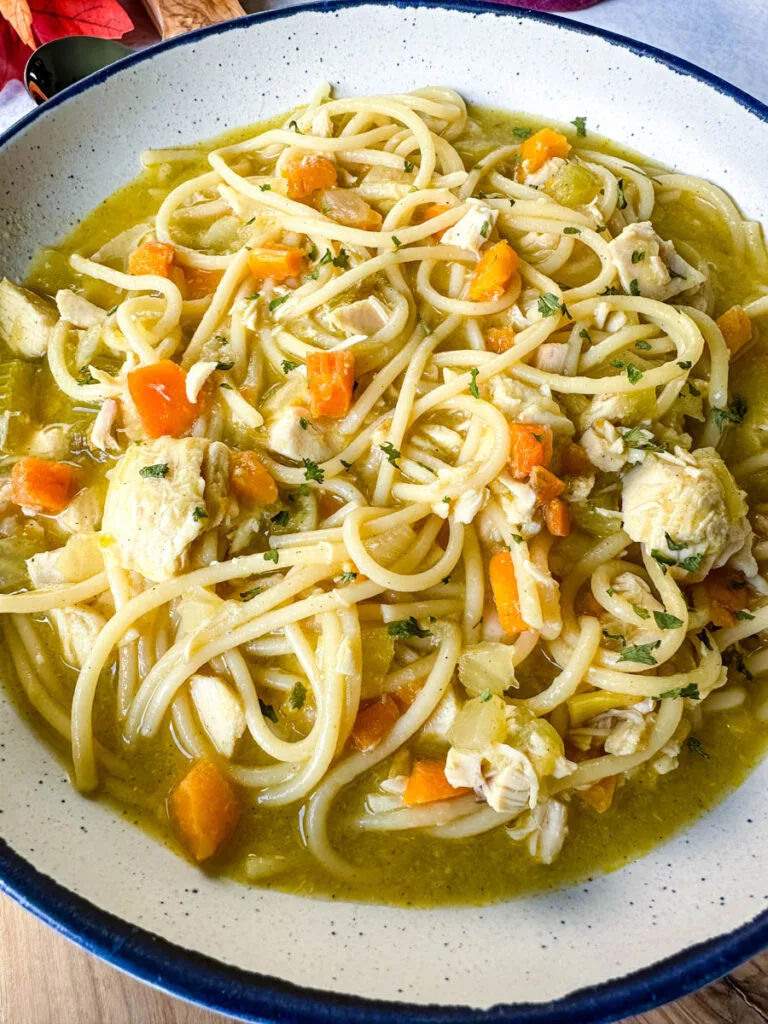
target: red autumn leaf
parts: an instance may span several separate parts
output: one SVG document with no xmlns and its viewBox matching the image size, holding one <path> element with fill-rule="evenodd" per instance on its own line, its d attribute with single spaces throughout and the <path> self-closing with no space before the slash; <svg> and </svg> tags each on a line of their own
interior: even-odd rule
<svg viewBox="0 0 768 1024">
<path fill-rule="evenodd" d="M 33 51 L 25 45 L 8 22 L 0 18 L 0 90 L 10 81 L 16 79 L 22 79 L 25 63 Z"/>
<path fill-rule="evenodd" d="M 27 0 L 0 0 L 0 16 L 4 17 L 12 26 L 25 45 L 32 48 L 36 45 L 32 28 L 32 15 Z"/>
<path fill-rule="evenodd" d="M 34 0 L 30 4 L 32 12 L 34 30 L 41 44 L 57 38 L 73 35 L 95 36 L 106 38 L 118 39 L 133 28 L 133 23 L 118 0 Z"/>
</svg>

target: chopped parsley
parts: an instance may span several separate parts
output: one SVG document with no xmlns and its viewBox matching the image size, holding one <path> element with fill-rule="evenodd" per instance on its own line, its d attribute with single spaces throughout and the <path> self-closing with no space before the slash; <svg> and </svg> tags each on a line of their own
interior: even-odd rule
<svg viewBox="0 0 768 1024">
<path fill-rule="evenodd" d="M 666 566 L 673 566 L 677 565 L 677 561 L 657 549 L 651 549 L 651 555 L 666 574 Z"/>
<path fill-rule="evenodd" d="M 627 206 L 627 201 L 624 190 L 624 179 L 618 179 L 617 183 L 618 193 L 617 205 L 618 209 L 625 209 Z"/>
<path fill-rule="evenodd" d="M 705 759 L 710 759 L 710 756 L 705 749 L 701 741 L 697 737 L 687 737 L 686 744 L 687 749 L 693 753 Z"/>
<path fill-rule="evenodd" d="M 278 723 L 278 718 L 274 708 L 271 704 L 267 704 L 259 697 L 259 707 L 264 717 L 276 724 Z"/>
<path fill-rule="evenodd" d="M 260 296 L 260 292 L 255 292 L 248 296 L 246 296 L 245 301 L 253 301 L 257 300 Z"/>
<path fill-rule="evenodd" d="M 648 341 L 642 339 L 635 342 L 636 349 L 643 351 L 647 351 L 651 350 L 652 346 Z"/>
<path fill-rule="evenodd" d="M 695 635 L 702 643 L 706 649 L 710 651 L 712 650 L 712 646 L 710 638 L 706 628 L 704 628 Z"/>
<path fill-rule="evenodd" d="M 264 183 L 259 186 L 259 190 L 263 192 L 270 191 L 271 191 L 271 185 L 268 183 Z"/>
<path fill-rule="evenodd" d="M 220 384 L 220 388 L 224 389 L 225 390 L 233 390 L 232 386 L 226 382 L 224 382 Z"/>
<path fill-rule="evenodd" d="M 512 135 L 519 139 L 524 140 L 530 138 L 534 133 L 533 129 L 525 127 L 514 127 L 512 130 Z"/>
<path fill-rule="evenodd" d="M 394 447 L 391 442 L 386 442 L 379 445 L 379 447 L 387 457 L 390 463 L 394 466 L 398 467 L 398 461 L 401 456 L 401 452 Z"/>
<path fill-rule="evenodd" d="M 483 223 L 480 229 L 480 233 L 483 238 L 487 238 L 490 230 L 490 222 L 486 220 Z"/>
<path fill-rule="evenodd" d="M 749 621 L 754 620 L 755 616 L 745 610 L 739 610 L 734 613 L 737 620 L 742 621 Z"/>
<path fill-rule="evenodd" d="M 662 452 L 666 450 L 665 446 L 656 442 L 654 438 L 649 439 L 645 436 L 650 432 L 641 426 L 637 426 L 632 428 L 622 435 L 622 439 L 627 447 L 643 451 L 658 452 Z"/>
<path fill-rule="evenodd" d="M 297 134 L 304 134 L 300 130 L 296 121 L 295 120 L 291 120 L 288 125 L 289 129 L 293 130 Z"/>
<path fill-rule="evenodd" d="M 290 297 L 290 293 L 287 293 L 284 295 L 273 298 L 269 303 L 268 306 L 269 311 L 271 312 L 287 301 Z"/>
<path fill-rule="evenodd" d="M 208 513 L 204 506 L 198 506 L 193 510 L 192 515 L 193 521 L 198 522 L 204 519 L 208 518 Z"/>
<path fill-rule="evenodd" d="M 287 510 L 282 510 L 271 517 L 271 522 L 281 527 L 287 526 L 290 518 L 290 512 Z"/>
<path fill-rule="evenodd" d="M 629 288 L 630 295 L 635 296 L 639 296 L 640 292 L 638 280 L 635 278 L 630 281 Z"/>
<path fill-rule="evenodd" d="M 656 659 L 652 656 L 651 652 L 660 646 L 661 640 L 648 643 L 628 646 L 624 648 L 619 656 L 618 661 L 623 661 L 634 662 L 649 665 L 657 665 Z"/>
<path fill-rule="evenodd" d="M 692 362 L 688 360 L 684 361 L 678 361 L 678 365 L 681 369 L 686 370 L 690 369 L 692 366 Z"/>
<path fill-rule="evenodd" d="M 586 342 L 591 345 L 593 343 L 589 331 L 584 327 L 579 333 L 579 337 Z"/>
<path fill-rule="evenodd" d="M 76 377 L 76 381 L 79 386 L 85 386 L 99 383 L 97 380 L 92 374 L 88 366 L 84 366 L 80 368 Z"/>
<path fill-rule="evenodd" d="M 291 706 L 294 710 L 298 710 L 302 708 L 306 699 L 306 688 L 303 683 L 297 681 L 290 694 L 289 701 Z"/>
<path fill-rule="evenodd" d="M 683 621 L 670 613 L 654 610 L 654 618 L 658 627 L 663 630 L 679 628 L 684 625 Z"/>
<path fill-rule="evenodd" d="M 619 294 L 619 289 L 615 286 L 612 285 L 605 288 L 602 294 L 610 296 Z"/>
<path fill-rule="evenodd" d="M 305 280 L 317 280 L 319 276 L 319 267 L 315 267 L 314 269 L 305 275 Z"/>
<path fill-rule="evenodd" d="M 479 391 L 477 384 L 477 377 L 480 371 L 476 368 L 472 368 L 470 371 L 471 381 L 469 385 L 469 393 L 475 398 L 480 398 Z"/>
<path fill-rule="evenodd" d="M 745 416 L 747 411 L 747 406 L 743 399 L 737 396 L 731 404 L 726 408 L 717 408 L 713 409 L 714 420 L 719 429 L 722 431 L 726 423 L 730 422 L 739 424 L 743 422 Z"/>
<path fill-rule="evenodd" d="M 408 159 L 404 159 L 404 169 L 406 173 L 411 173 L 414 169 L 414 163 Z"/>
<path fill-rule="evenodd" d="M 327 248 L 323 256 L 319 261 L 320 266 L 333 262 L 333 252 Z"/>
<path fill-rule="evenodd" d="M 432 468 L 421 461 L 416 461 L 418 466 L 434 475 L 437 475 L 436 471 Z"/>
<path fill-rule="evenodd" d="M 107 316 L 113 315 L 117 310 L 118 309 L 118 305 L 113 305 L 107 312 Z"/>
<path fill-rule="evenodd" d="M 686 572 L 694 573 L 698 571 L 704 556 L 704 552 L 702 552 L 690 556 L 682 560 L 679 564 Z"/>
<path fill-rule="evenodd" d="M 306 430 L 311 424 L 308 419 L 304 417 L 299 417 L 299 425 L 302 430 Z"/>
<path fill-rule="evenodd" d="M 167 476 L 169 472 L 169 465 L 166 463 L 159 463 L 157 464 L 149 465 L 141 468 L 139 471 L 139 476 L 145 478 L 163 478 Z"/>
<path fill-rule="evenodd" d="M 647 609 L 640 605 L 634 604 L 633 603 L 632 608 L 637 616 L 644 620 L 650 618 L 650 613 Z"/>
<path fill-rule="evenodd" d="M 489 689 L 485 689 L 479 696 L 479 702 L 484 703 L 490 701 L 492 695 Z"/>
<path fill-rule="evenodd" d="M 633 363 L 620 359 L 615 359 L 611 361 L 610 365 L 619 369 L 624 369 L 631 384 L 636 384 L 643 378 L 643 374 Z"/>
<path fill-rule="evenodd" d="M 264 552 L 263 557 L 265 561 L 270 561 L 277 564 L 279 560 L 279 551 L 276 549 L 272 549 Z"/>
<path fill-rule="evenodd" d="M 418 323 L 420 324 L 424 332 L 425 336 L 429 336 L 433 333 L 433 329 L 429 326 L 419 314 L 417 318 Z"/>
<path fill-rule="evenodd" d="M 665 532 L 665 540 L 669 549 L 672 551 L 679 551 L 684 549 L 687 545 L 684 543 L 677 542 L 672 539 L 668 532 Z"/>
<path fill-rule="evenodd" d="M 617 641 L 623 645 L 626 643 L 626 639 L 624 635 L 620 634 L 611 634 L 607 629 L 602 629 L 602 635 L 608 639 Z"/>
<path fill-rule="evenodd" d="M 393 235 L 392 236 L 392 241 L 396 249 L 399 249 L 401 245 L 401 241 L 400 240 L 397 236 Z"/>
<path fill-rule="evenodd" d="M 408 619 L 391 621 L 387 625 L 387 631 L 388 635 L 397 639 L 407 639 L 415 637 L 422 638 L 430 637 L 432 635 L 430 631 L 422 629 L 414 616 L 410 616 Z"/>
<path fill-rule="evenodd" d="M 341 459 L 339 460 L 341 464 L 347 471 L 351 469 L 353 464 L 342 459 Z"/>
<path fill-rule="evenodd" d="M 555 315 L 561 310 L 561 306 L 559 298 L 552 293 L 547 293 L 539 297 L 537 305 L 542 317 L 547 317 Z"/>
<path fill-rule="evenodd" d="M 349 258 L 348 254 L 344 248 L 341 248 L 337 256 L 333 257 L 332 262 L 335 267 L 342 269 L 349 269 Z"/>
<path fill-rule="evenodd" d="M 234 361 L 218 361 L 215 368 L 219 371 L 226 372 L 230 370 L 234 367 Z"/>
<path fill-rule="evenodd" d="M 631 257 L 631 263 L 634 265 L 641 262 L 645 259 L 646 255 L 645 251 L 639 250 L 633 250 Z"/>
<path fill-rule="evenodd" d="M 570 235 L 580 234 L 580 228 L 570 226 L 563 229 L 563 233 Z"/>
<path fill-rule="evenodd" d="M 577 137 L 585 137 L 587 133 L 586 125 L 587 119 L 585 116 L 579 116 L 570 121 L 576 128 Z"/>
<path fill-rule="evenodd" d="M 348 584 L 353 582 L 357 577 L 357 573 L 349 571 L 343 573 L 340 578 L 340 583 L 344 584 Z"/>
<path fill-rule="evenodd" d="M 264 591 L 265 588 L 261 586 L 256 586 L 252 588 L 240 593 L 239 596 L 244 601 L 248 601 L 252 599 Z"/>
<path fill-rule="evenodd" d="M 697 684 L 690 683 L 684 686 L 672 689 L 659 694 L 660 699 L 690 698 L 697 700 L 701 699 L 700 693 Z"/>
<path fill-rule="evenodd" d="M 694 397 L 701 397 L 701 391 L 690 381 L 688 381 L 687 384 L 690 394 Z"/>
<path fill-rule="evenodd" d="M 286 374 L 298 368 L 300 364 L 290 360 L 286 359 L 281 362 L 282 371 Z"/>
<path fill-rule="evenodd" d="M 316 246 L 313 242 L 312 246 L 307 255 L 309 260 L 313 262 L 317 259 L 318 251 Z"/>
<path fill-rule="evenodd" d="M 319 483 L 323 482 L 326 473 L 312 460 L 308 458 L 304 458 L 302 461 L 305 469 L 305 479 L 309 481 L 315 481 Z"/>
<path fill-rule="evenodd" d="M 516 544 L 520 544 L 524 542 L 524 538 L 520 535 L 515 533 L 511 535 L 513 540 Z"/>
</svg>

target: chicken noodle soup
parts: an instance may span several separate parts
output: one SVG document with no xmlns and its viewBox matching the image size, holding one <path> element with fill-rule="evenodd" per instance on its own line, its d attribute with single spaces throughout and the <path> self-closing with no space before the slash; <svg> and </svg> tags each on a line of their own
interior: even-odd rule
<svg viewBox="0 0 768 1024">
<path fill-rule="evenodd" d="M 768 264 L 760 231 L 711 183 L 653 165 L 591 136 L 582 116 L 565 128 L 467 107 L 459 94 L 443 88 L 365 99 L 334 99 L 325 86 L 292 114 L 211 148 L 147 151 L 142 178 L 96 210 L 64 245 L 40 254 L 27 285 L 0 284 L 3 633 L 24 698 L 71 753 L 73 783 L 132 807 L 190 858 L 259 883 L 392 899 L 482 899 L 618 865 L 665 836 L 741 778 L 763 749 L 766 671 L 768 517 L 761 504 L 768 458 L 760 428 L 761 321 L 768 312 Z"/>
</svg>

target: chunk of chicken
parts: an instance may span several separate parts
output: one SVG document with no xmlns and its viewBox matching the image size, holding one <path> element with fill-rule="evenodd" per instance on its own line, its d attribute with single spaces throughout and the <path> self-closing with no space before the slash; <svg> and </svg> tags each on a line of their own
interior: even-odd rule
<svg viewBox="0 0 768 1024">
<path fill-rule="evenodd" d="M 189 681 L 191 696 L 201 723 L 216 749 L 224 757 L 231 758 L 237 742 L 244 733 L 246 725 L 245 713 L 239 696 L 234 693 L 224 680 L 217 676 L 194 674 Z"/>
<path fill-rule="evenodd" d="M 606 419 L 600 419 L 583 433 L 579 442 L 586 452 L 590 460 L 595 467 L 604 472 L 619 472 L 627 461 L 628 453 L 622 435 L 612 422 Z"/>
<path fill-rule="evenodd" d="M 318 463 L 322 462 L 331 457 L 332 451 L 321 428 L 311 420 L 311 414 L 307 409 L 300 406 L 293 406 L 286 409 L 268 424 L 268 448 L 276 453 L 299 463 L 306 458 Z"/>
<path fill-rule="evenodd" d="M 106 623 L 106 619 L 97 611 L 81 605 L 74 605 L 60 609 L 53 609 L 47 613 L 58 636 L 63 660 L 80 670 L 90 653 L 99 634 Z"/>
<path fill-rule="evenodd" d="M 584 429 L 602 420 L 608 420 L 617 425 L 632 426 L 653 417 L 656 407 L 656 401 L 653 388 L 635 392 L 620 392 L 597 395 L 592 399 L 588 408 L 579 418 Z"/>
<path fill-rule="evenodd" d="M 539 779 L 529 758 L 519 750 L 504 743 L 494 743 L 482 752 L 452 747 L 448 752 L 445 770 L 446 779 L 455 787 L 471 787 L 495 810 L 501 812 L 522 812 L 526 807 L 535 808 L 539 791 Z"/>
<path fill-rule="evenodd" d="M 61 289 L 56 294 L 55 301 L 61 318 L 76 327 L 89 328 L 101 324 L 105 319 L 107 315 L 106 311 L 70 289 Z"/>
<path fill-rule="evenodd" d="M 442 741 L 446 740 L 449 731 L 459 713 L 461 706 L 456 694 L 455 689 L 451 686 L 440 701 L 430 717 L 424 725 L 420 735 L 423 740 Z"/>
<path fill-rule="evenodd" d="M 547 184 L 568 162 L 562 157 L 552 157 L 547 161 L 536 171 L 525 176 L 524 184 L 530 187 L 539 187 Z"/>
<path fill-rule="evenodd" d="M 57 321 L 57 313 L 55 307 L 48 301 L 4 278 L 0 283 L 0 340 L 16 355 L 26 358 L 38 358 L 46 353 L 53 328 Z"/>
<path fill-rule="evenodd" d="M 552 396 L 548 387 L 544 386 L 540 388 L 533 387 L 504 374 L 500 374 L 491 378 L 488 384 L 491 402 L 508 418 L 514 422 L 549 424 L 553 430 L 569 436 L 573 434 L 574 428 L 570 418 L 564 414 L 559 404 Z"/>
<path fill-rule="evenodd" d="M 674 454 L 648 454 L 643 463 L 628 473 L 623 481 L 622 503 L 624 528 L 632 540 L 643 544 L 648 551 L 655 550 L 674 563 L 670 571 L 688 581 L 700 578 L 713 567 L 721 566 L 751 539 L 751 529 L 746 517 L 746 496 L 738 487 L 719 454 L 712 448 L 703 448 L 689 453 L 677 447 Z"/>
<path fill-rule="evenodd" d="M 655 231 L 652 224 L 648 221 L 629 224 L 608 246 L 625 292 L 637 291 L 643 297 L 664 301 L 682 292 L 703 284 L 706 279 L 704 275 L 685 261 L 676 251 L 673 243 L 662 239 Z"/>
<path fill-rule="evenodd" d="M 569 345 L 560 343 L 546 343 L 539 346 L 534 357 L 534 363 L 537 368 L 544 371 L 557 374 L 562 374 L 564 370 L 569 352 Z"/>
<path fill-rule="evenodd" d="M 98 491 L 92 487 L 86 487 L 77 493 L 70 503 L 57 518 L 58 525 L 69 534 L 77 534 L 94 531 L 98 528 L 102 518 L 102 509 L 101 498 Z"/>
<path fill-rule="evenodd" d="M 180 438 L 162 437 L 146 443 L 131 445 L 112 472 L 104 508 L 103 531 L 105 538 L 112 541 L 119 562 L 124 568 L 135 571 L 154 582 L 166 580 L 185 570 L 190 544 L 204 532 L 220 523 L 231 502 L 226 493 L 229 459 L 226 445 L 200 438 Z"/>
<path fill-rule="evenodd" d="M 480 200 L 471 198 L 466 201 L 467 209 L 463 216 L 442 235 L 441 243 L 445 245 L 451 245 L 472 252 L 479 257 L 482 248 L 486 243 L 498 217 L 498 211 Z"/>
<path fill-rule="evenodd" d="M 390 313 L 386 306 L 376 296 L 372 295 L 336 309 L 330 317 L 333 324 L 340 329 L 352 334 L 373 335 L 386 325 L 390 318 Z"/>
<path fill-rule="evenodd" d="M 536 860 L 545 864 L 551 864 L 560 852 L 568 833 L 567 822 L 567 808 L 557 799 L 551 799 L 533 809 L 516 822 L 516 827 L 507 829 L 508 836 L 517 841 L 526 840 L 529 854 Z"/>
<path fill-rule="evenodd" d="M 64 546 L 55 550 L 40 552 L 26 560 L 27 570 L 33 586 L 37 588 L 53 586 L 58 584 L 79 582 L 97 574 L 103 570 L 103 557 L 97 533 L 83 533 L 69 538 Z"/>
</svg>

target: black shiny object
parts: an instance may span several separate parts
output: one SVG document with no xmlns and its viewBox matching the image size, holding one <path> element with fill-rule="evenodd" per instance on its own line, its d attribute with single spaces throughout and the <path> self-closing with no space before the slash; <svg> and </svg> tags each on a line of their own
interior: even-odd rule
<svg viewBox="0 0 768 1024">
<path fill-rule="evenodd" d="M 49 42 L 38 48 L 30 57 L 25 68 L 24 79 L 27 90 L 36 103 L 40 104 L 81 79 L 131 53 L 132 49 L 117 41 L 85 36 L 69 36 Z"/>
</svg>

